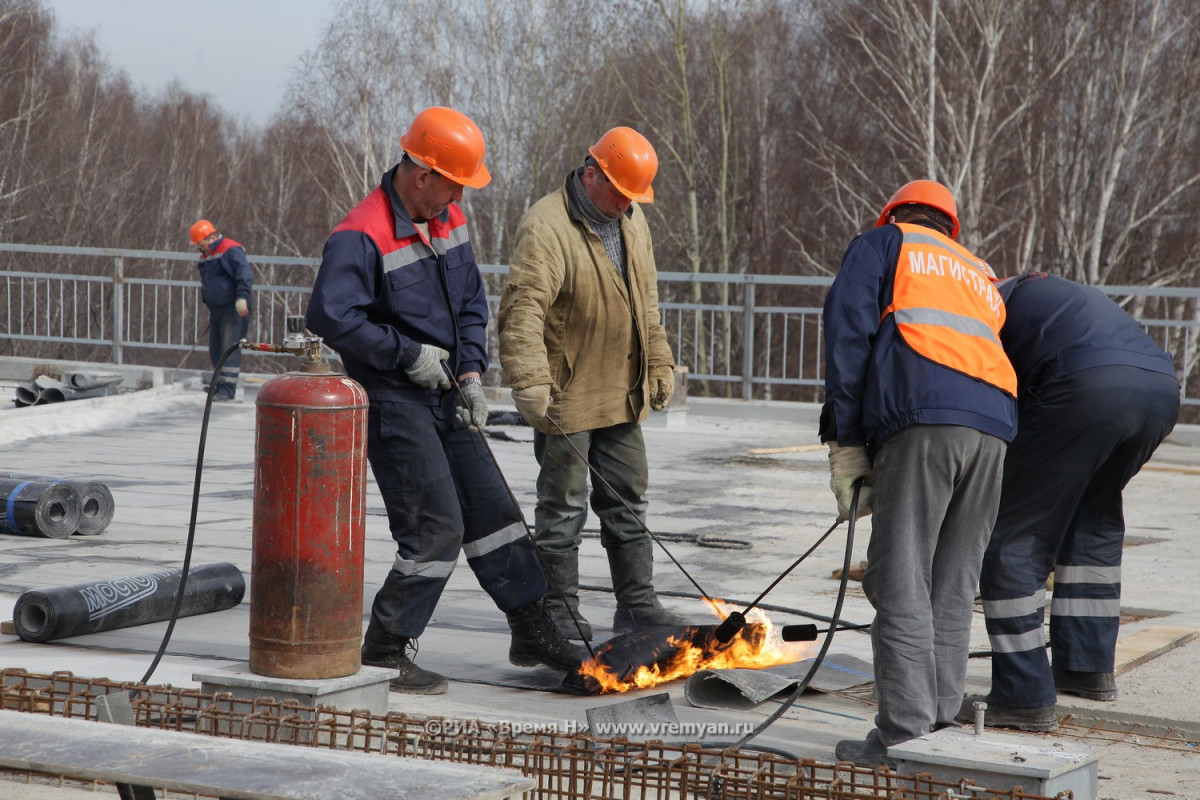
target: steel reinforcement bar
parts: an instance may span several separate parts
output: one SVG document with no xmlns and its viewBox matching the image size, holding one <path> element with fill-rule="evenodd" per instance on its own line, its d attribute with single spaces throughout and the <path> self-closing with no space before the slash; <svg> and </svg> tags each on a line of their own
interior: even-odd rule
<svg viewBox="0 0 1200 800">
<path fill-rule="evenodd" d="M 704 797 L 728 800 L 967 800 L 1068 800 L 1012 791 L 995 791 L 967 782 L 956 784 L 933 780 L 929 775 L 902 775 L 886 768 L 875 770 L 785 757 L 774 753 L 647 741 L 593 738 L 584 733 L 516 732 L 504 725 L 482 721 L 411 716 L 396 712 L 381 716 L 359 711 L 304 707 L 293 701 L 239 699 L 224 693 L 208 695 L 195 690 L 76 677 L 70 672 L 40 674 L 12 668 L 0 670 L 0 709 L 90 720 L 97 720 L 96 697 L 120 691 L 129 692 L 138 727 L 192 732 L 200 735 L 517 769 L 537 782 L 537 788 L 523 795 L 528 800 L 663 800 L 667 798 Z"/>
</svg>

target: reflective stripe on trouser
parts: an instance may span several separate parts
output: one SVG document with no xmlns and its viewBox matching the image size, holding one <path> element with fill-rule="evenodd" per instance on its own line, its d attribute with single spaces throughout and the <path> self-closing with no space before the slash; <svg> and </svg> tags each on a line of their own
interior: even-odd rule
<svg viewBox="0 0 1200 800">
<path fill-rule="evenodd" d="M 209 333 L 209 343 L 210 363 L 215 367 L 224 353 L 247 335 L 250 318 L 238 316 L 234 305 L 210 308 Z M 217 384 L 215 391 L 228 396 L 233 396 L 238 382 L 242 352 L 239 348 L 231 353 L 223 365 L 219 375 L 212 376 Z"/>
<path fill-rule="evenodd" d="M 1063 671 L 1113 672 L 1120 603 L 1120 568 L 1124 529 L 1121 491 L 1171 429 L 1178 412 L 1178 386 L 1170 376 L 1117 365 L 1090 369 L 1067 375 L 1021 398 L 1018 434 L 1007 453 L 1000 510 L 981 573 L 980 587 L 992 651 L 992 700 L 1015 708 L 1053 705 L 1057 699 L 1043 630 L 1045 581 L 1053 568 L 1055 575 L 1050 624 L 1050 639 L 1054 666 Z"/>
<path fill-rule="evenodd" d="M 620 548 L 650 541 L 644 525 L 647 506 L 648 468 L 644 439 L 639 423 L 626 423 L 562 436 L 535 432 L 534 449 L 540 468 L 537 484 L 538 501 L 535 510 L 535 530 L 539 548 L 552 553 L 568 553 L 578 548 L 587 514 L 588 485 L 591 480 L 590 505 L 600 521 L 602 545 L 606 548 Z M 612 488 L 594 476 L 580 454 L 589 462 Z"/>
<path fill-rule="evenodd" d="M 966 427 L 913 425 L 888 439 L 878 451 L 873 464 L 872 527 L 863 588 L 876 613 L 871 630 L 878 709 L 876 724 L 882 743 L 889 745 L 917 737 L 952 722 L 962 703 L 975 592 L 980 565 L 999 501 L 1005 444 L 1002 440 Z"/>
<path fill-rule="evenodd" d="M 448 392 L 440 408 L 392 401 L 372 401 L 369 408 L 368 456 L 388 514 L 392 536 L 398 546 L 396 558 L 373 602 L 372 617 L 393 636 L 416 638 L 424 631 L 462 550 L 480 584 L 502 611 L 510 611 L 541 599 L 546 594 L 546 582 L 533 546 L 500 474 L 480 436 L 463 425 L 455 414 L 455 398 Z"/>
</svg>

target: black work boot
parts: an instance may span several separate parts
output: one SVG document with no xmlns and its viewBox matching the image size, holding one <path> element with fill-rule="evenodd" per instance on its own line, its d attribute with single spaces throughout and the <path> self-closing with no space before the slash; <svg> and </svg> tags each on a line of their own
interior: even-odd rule
<svg viewBox="0 0 1200 800">
<path fill-rule="evenodd" d="M 387 646 L 380 646 L 368 641 L 364 642 L 360 655 L 361 663 L 365 666 L 381 667 L 398 671 L 398 675 L 389 681 L 391 690 L 403 693 L 430 695 L 447 693 L 448 683 L 444 676 L 421 668 L 414 664 L 409 654 L 409 650 L 415 656 L 417 649 L 416 640 L 403 637 L 395 637 L 392 643 Z"/>
<path fill-rule="evenodd" d="M 593 638 L 590 624 L 579 612 L 578 588 L 579 584 L 578 557 L 578 549 L 567 553 L 550 553 L 543 551 L 539 553 L 549 586 L 545 600 L 545 607 L 559 632 L 568 639 L 579 641 L 589 641 Z M 561 592 L 562 598 L 556 593 Z"/>
<path fill-rule="evenodd" d="M 509 661 L 515 666 L 534 666 L 542 664 L 561 670 L 573 673 L 589 655 L 584 647 L 572 644 L 563 637 L 546 611 L 542 600 L 505 613 L 512 632 Z"/>
<path fill-rule="evenodd" d="M 613 620 L 614 633 L 619 634 L 641 631 L 662 626 L 684 626 L 688 623 L 681 617 L 662 606 L 655 592 L 652 581 L 653 571 L 653 543 L 646 542 L 637 545 L 608 549 L 607 553 L 617 605 Z"/>
<path fill-rule="evenodd" d="M 992 701 L 985 696 L 973 695 L 965 698 L 955 719 L 964 724 L 972 724 L 975 719 L 974 703 L 980 701 L 987 702 L 984 712 L 984 727 L 1005 728 L 1033 732 L 1048 732 L 1055 731 L 1059 725 L 1055 705 L 1032 707 L 1017 707 L 1009 706 Z"/>
<path fill-rule="evenodd" d="M 1113 672 L 1082 672 L 1062 670 L 1055 668 L 1052 673 L 1056 692 L 1063 694 L 1069 694 L 1093 700 L 1109 702 L 1117 700 L 1118 692 Z"/>
</svg>

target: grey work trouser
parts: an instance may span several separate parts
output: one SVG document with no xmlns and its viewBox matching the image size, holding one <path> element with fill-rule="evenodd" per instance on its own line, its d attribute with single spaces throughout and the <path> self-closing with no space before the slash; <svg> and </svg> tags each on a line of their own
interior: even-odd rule
<svg viewBox="0 0 1200 800">
<path fill-rule="evenodd" d="M 962 702 L 975 593 L 982 559 L 997 513 L 1006 445 L 1002 440 L 966 427 L 915 425 L 886 440 L 876 455 L 873 464 L 872 529 L 863 588 L 876 613 L 871 631 L 878 709 L 876 725 L 885 746 L 905 741 L 951 724 Z"/>
<path fill-rule="evenodd" d="M 559 554 L 572 552 L 579 547 L 587 514 L 587 498 L 590 469 L 584 457 L 605 480 L 591 476 L 591 505 L 601 524 L 601 543 L 606 548 L 620 548 L 649 541 L 645 530 L 646 494 L 649 480 L 645 443 L 639 423 L 626 423 L 565 435 L 550 435 L 535 431 L 534 450 L 540 470 L 537 482 L 537 503 L 535 509 L 535 533 L 538 547 L 545 552 Z"/>
</svg>

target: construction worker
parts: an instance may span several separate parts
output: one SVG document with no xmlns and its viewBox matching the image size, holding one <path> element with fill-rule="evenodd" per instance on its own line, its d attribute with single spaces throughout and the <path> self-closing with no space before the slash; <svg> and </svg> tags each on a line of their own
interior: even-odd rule
<svg viewBox="0 0 1200 800">
<path fill-rule="evenodd" d="M 955 198 L 944 185 L 920 179 L 902 186 L 885 205 L 874 228 L 851 241 L 824 305 L 826 376 L 820 435 L 829 446 L 831 481 L 840 516 L 848 518 L 857 484 L 859 516 L 874 512 L 863 588 L 876 613 L 871 630 L 877 705 L 876 727 L 864 739 L 837 742 L 836 758 L 869 767 L 888 764 L 887 747 L 953 724 L 963 696 L 974 597 L 982 556 L 996 516 L 1004 452 L 1016 425 L 1016 377 L 997 337 L 1006 315 L 989 266 L 957 242 L 959 223 Z"/>
<path fill-rule="evenodd" d="M 420 695 L 446 692 L 447 679 L 412 662 L 417 640 L 423 632 L 462 551 L 480 583 L 507 617 L 512 634 L 509 658 L 517 666 L 547 665 L 564 670 L 575 670 L 588 653 L 560 636 L 543 608 L 547 585 L 523 520 L 482 437 L 488 410 L 480 378 L 487 368 L 487 298 L 459 204 L 465 187 L 480 189 L 490 181 L 483 134 L 469 117 L 451 108 L 433 107 L 420 112 L 400 140 L 405 155 L 383 175 L 381 184 L 351 211 L 328 237 L 307 313 L 308 327 L 340 354 L 348 375 L 363 386 L 369 397 L 368 458 L 386 507 L 398 554 L 374 600 L 361 654 L 362 664 L 399 670 L 391 688 Z"/>
<path fill-rule="evenodd" d="M 1057 691 L 1103 702 L 1117 699 L 1114 665 L 1121 592 L 1120 572 L 1124 529 L 1122 491 L 1176 424 L 1181 388 L 1171 360 L 1129 315 L 1100 290 L 1044 273 L 1030 273 L 997 284 L 1008 312 L 1000 337 L 1018 375 L 1019 433 L 1007 451 L 999 515 L 983 563 L 980 588 L 992 652 L 992 689 L 986 698 L 967 698 L 962 719 L 974 719 L 973 701 L 986 699 L 985 724 L 1034 731 L 1055 730 Z M 1047 657 L 1043 630 L 1046 580 L 1054 572 L 1050 628 L 1051 661 Z"/>
<path fill-rule="evenodd" d="M 500 357 L 518 411 L 535 428 L 534 453 L 539 466 L 535 523 L 538 546 L 552 589 L 548 602 L 558 629 L 571 638 L 591 639 L 591 626 L 578 609 L 578 550 L 587 513 L 589 462 L 600 476 L 591 482 L 591 505 L 599 520 L 617 603 L 612 625 L 617 633 L 682 623 L 682 619 L 662 606 L 653 587 L 653 546 L 645 524 L 648 466 L 641 426 L 650 409 L 664 410 L 674 389 L 674 360 L 659 314 L 656 269 L 646 217 L 638 204 L 652 202 L 658 158 L 648 139 L 629 127 L 614 127 L 598 139 L 582 165 L 569 171 L 563 186 L 532 205 L 518 228 L 508 279 L 499 308 Z"/>
<path fill-rule="evenodd" d="M 241 349 L 234 350 L 226 359 L 217 375 L 216 369 L 223 354 L 247 336 L 253 284 L 253 276 L 242 245 L 220 234 L 208 219 L 200 219 L 192 225 L 189 232 L 191 241 L 200 251 L 198 266 L 201 280 L 201 298 L 209 310 L 209 353 L 214 372 L 212 380 L 216 381 L 212 400 L 226 402 L 235 400 L 240 368 Z"/>
</svg>

